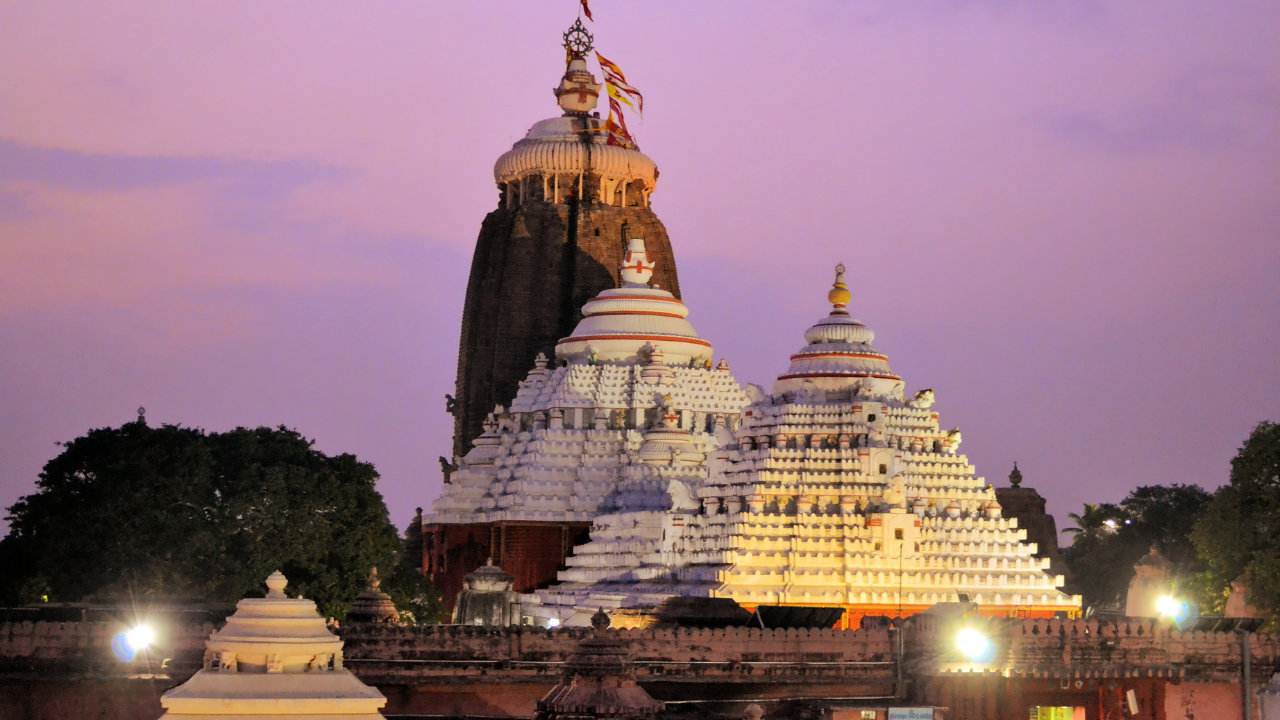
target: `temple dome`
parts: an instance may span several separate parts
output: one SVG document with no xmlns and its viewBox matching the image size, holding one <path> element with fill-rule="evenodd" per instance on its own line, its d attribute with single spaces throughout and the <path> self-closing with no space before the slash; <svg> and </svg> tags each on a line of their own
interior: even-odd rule
<svg viewBox="0 0 1280 720">
<path fill-rule="evenodd" d="M 568 337 L 562 339 L 556 348 L 556 357 L 565 361 L 638 363 L 660 349 L 660 359 L 672 365 L 688 365 L 694 358 L 710 359 L 713 351 L 711 344 L 700 337 L 687 319 L 688 308 L 670 292 L 647 286 L 655 264 L 649 262 L 643 239 L 632 238 L 621 268 L 623 287 L 603 291 L 582 307 L 583 318 Z"/>
<path fill-rule="evenodd" d="M 563 116 L 539 121 L 531 127 L 526 136 L 498 159 L 494 169 L 495 182 L 500 185 L 519 181 L 528 176 L 545 177 L 561 173 L 576 175 L 590 174 L 599 177 L 605 193 L 619 182 L 641 181 L 645 198 L 654 189 L 659 172 L 654 161 L 605 128 L 606 122 L 591 112 L 596 106 L 602 85 L 596 83 L 583 57 L 573 55 L 559 86 L 554 91 L 559 105 L 565 112 Z"/>
<path fill-rule="evenodd" d="M 658 169 L 654 161 L 638 150 L 607 144 L 608 136 L 601 118 L 565 116 L 543 120 L 535 124 L 522 139 L 498 159 L 494 168 L 494 179 L 499 184 L 514 182 L 531 175 L 540 177 L 550 173 L 593 174 L 609 180 L 642 181 L 648 193 L 657 185 Z"/>
<path fill-rule="evenodd" d="M 874 333 L 862 323 L 849 315 L 846 306 L 851 296 L 845 284 L 845 266 L 836 267 L 836 279 L 827 297 L 834 307 L 831 313 L 805 332 L 806 346 L 792 356 L 789 370 L 779 377 L 774 386 L 774 395 L 781 395 L 807 389 L 829 392 L 849 391 L 866 397 L 902 399 L 903 381 L 890 370 L 887 356 L 873 347 Z"/>
</svg>

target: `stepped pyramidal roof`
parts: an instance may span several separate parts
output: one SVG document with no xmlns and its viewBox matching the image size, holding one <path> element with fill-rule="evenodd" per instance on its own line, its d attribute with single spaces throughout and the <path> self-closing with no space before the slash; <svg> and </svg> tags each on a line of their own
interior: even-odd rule
<svg viewBox="0 0 1280 720">
<path fill-rule="evenodd" d="M 699 486 L 707 477 L 707 456 L 730 437 L 730 426 L 737 424 L 747 397 L 723 361 L 713 367 L 710 343 L 701 339 L 687 319 L 688 309 L 670 292 L 649 286 L 654 270 L 642 239 L 632 239 L 619 270 L 623 286 L 602 291 L 583 307 L 583 320 L 555 347 L 556 366 L 540 355 L 508 408 L 498 406 L 485 420 L 484 431 L 453 473 L 427 521 L 441 525 L 507 521 L 544 522 L 591 522 L 604 514 L 631 507 L 665 508 L 671 483 Z"/>
<path fill-rule="evenodd" d="M 890 370 L 888 357 L 873 346 L 874 333 L 845 310 L 851 297 L 840 265 L 828 297 L 834 309 L 805 333 L 806 341 L 769 393 L 753 385 L 739 423 L 729 419 L 698 455 L 681 457 L 680 473 L 656 473 L 643 487 L 620 484 L 621 495 L 611 502 L 617 509 L 595 517 L 589 542 L 574 549 L 556 585 L 526 596 L 525 614 L 566 624 L 585 625 L 597 607 L 653 607 L 672 596 L 728 597 L 748 607 L 764 604 L 844 606 L 850 615 L 915 613 L 935 603 L 969 599 L 989 614 L 1040 615 L 1079 610 L 1080 599 L 1059 591 L 1064 579 L 1047 574 L 1048 560 L 1037 559 L 1016 519 L 1003 518 L 993 490 L 959 451 L 961 432 L 941 429 L 932 390 L 921 390 L 907 401 L 902 380 Z M 653 417 L 646 438 L 678 425 L 662 415 Z"/>
</svg>

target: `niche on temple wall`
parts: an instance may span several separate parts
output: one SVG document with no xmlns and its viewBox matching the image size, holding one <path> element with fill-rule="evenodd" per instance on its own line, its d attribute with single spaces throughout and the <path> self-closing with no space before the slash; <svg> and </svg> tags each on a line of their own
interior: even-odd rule
<svg viewBox="0 0 1280 720">
<path fill-rule="evenodd" d="M 896 473 L 895 460 L 896 450 L 889 448 L 872 448 L 868 454 L 869 462 L 866 471 L 870 474 L 872 482 L 885 483 Z"/>
<path fill-rule="evenodd" d="M 918 555 L 920 543 L 920 521 L 914 514 L 901 511 L 876 514 L 870 524 L 879 521 L 879 528 L 872 527 L 873 531 L 878 530 L 875 538 L 881 555 L 888 559 L 913 558 Z"/>
</svg>

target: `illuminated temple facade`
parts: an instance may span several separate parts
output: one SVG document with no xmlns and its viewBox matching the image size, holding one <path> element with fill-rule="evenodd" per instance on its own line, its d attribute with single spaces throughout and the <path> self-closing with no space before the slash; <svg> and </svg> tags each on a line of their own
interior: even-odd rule
<svg viewBox="0 0 1280 720">
<path fill-rule="evenodd" d="M 1016 520 L 1003 518 L 993 490 L 959 452 L 960 432 L 941 430 L 932 390 L 922 390 L 906 401 L 903 380 L 891 371 L 887 356 L 872 346 L 873 332 L 846 312 L 849 295 L 841 266 L 829 296 L 834 310 L 805 333 L 806 343 L 768 394 L 752 385 L 751 400 L 734 432 L 706 459 L 706 480 L 692 488 L 674 487 L 663 509 L 622 499 L 619 511 L 595 518 L 589 543 L 576 548 L 557 584 L 528 596 L 525 614 L 551 623 L 583 624 L 595 607 L 653 607 L 672 595 L 731 598 L 746 607 L 767 604 L 845 607 L 847 623 L 864 614 L 915 613 L 937 602 L 969 599 L 989 614 L 1039 616 L 1077 612 L 1081 601 L 1058 590 L 1064 578 L 1048 575 L 1049 560 L 1039 559 Z"/>
<path fill-rule="evenodd" d="M 757 385 L 743 389 L 688 320 L 689 310 L 680 299 L 671 245 L 648 205 L 657 175 L 653 161 L 632 148 L 609 144 L 593 110 L 600 90 L 580 53 L 572 56 L 556 95 L 565 116 L 539 122 L 494 168 L 502 199 L 494 215 L 521 232 L 491 239 L 481 231 L 464 311 L 457 397 L 457 449 L 431 513 L 423 521 L 424 568 L 448 602 L 461 590 L 466 576 L 490 560 L 513 577 L 527 623 L 585 625 L 598 608 L 653 608 L 672 596 L 730 598 L 747 607 L 770 604 L 844 607 L 846 624 L 863 614 L 915 613 L 937 602 L 970 599 L 990 614 L 1042 616 L 1079 611 L 1080 598 L 1067 596 L 1015 518 L 1005 518 L 994 491 L 960 452 L 960 431 L 941 429 L 931 389 L 905 396 L 905 385 L 873 343 L 874 333 L 845 310 L 850 298 L 841 266 L 829 295 L 832 312 L 804 333 L 806 342 L 768 393 Z M 528 236 L 536 217 L 555 217 L 573 230 Z M 582 263 L 542 262 L 570 254 Z"/>
</svg>

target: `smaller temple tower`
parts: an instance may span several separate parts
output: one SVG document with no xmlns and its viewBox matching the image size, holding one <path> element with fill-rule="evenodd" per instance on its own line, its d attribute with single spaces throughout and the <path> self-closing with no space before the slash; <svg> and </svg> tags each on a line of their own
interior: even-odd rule
<svg viewBox="0 0 1280 720">
<path fill-rule="evenodd" d="M 1002 508 L 1004 516 L 1016 519 L 1019 526 L 1027 531 L 1027 540 L 1036 546 L 1035 557 L 1049 560 L 1052 574 L 1060 574 L 1069 578 L 1067 566 L 1060 553 L 1055 518 L 1046 511 L 1046 499 L 1031 487 L 1022 487 L 1023 476 L 1015 461 L 1013 469 L 1008 477 L 1009 487 L 995 488 L 996 499 Z"/>
<path fill-rule="evenodd" d="M 333 634 L 319 616 L 314 601 L 288 598 L 284 592 L 288 580 L 277 570 L 267 580 L 267 597 L 242 599 L 224 627 L 209 638 L 202 668 L 184 684 L 165 692 L 160 701 L 166 711 L 161 720 L 204 719 L 215 716 L 221 720 L 240 718 L 341 718 L 353 720 L 381 720 L 378 710 L 386 704 L 386 698 L 377 690 L 366 685 L 343 667 L 342 653 L 343 641 Z"/>
<path fill-rule="evenodd" d="M 514 578 L 514 591 L 528 592 L 551 583 L 573 547 L 586 541 L 593 521 L 619 508 L 661 509 L 669 506 L 668 485 L 696 486 L 707 473 L 706 456 L 725 441 L 747 399 L 724 360 L 713 365 L 713 347 L 688 322 L 689 310 L 673 293 L 653 283 L 658 262 L 649 252 L 648 240 L 632 237 L 616 267 L 621 287 L 604 289 L 582 307 L 582 320 L 554 346 L 554 361 L 540 354 L 507 406 L 497 404 L 485 418 L 481 436 L 475 439 L 426 519 L 424 569 L 449 603 L 464 585 L 464 576 L 489 558 Z"/>
<path fill-rule="evenodd" d="M 665 708 L 665 704 L 653 698 L 637 684 L 633 663 L 620 641 L 609 637 L 610 617 L 600 609 L 590 620 L 595 633 L 582 641 L 573 655 L 566 661 L 561 683 L 548 692 L 537 704 L 536 720 L 654 720 Z"/>
</svg>

